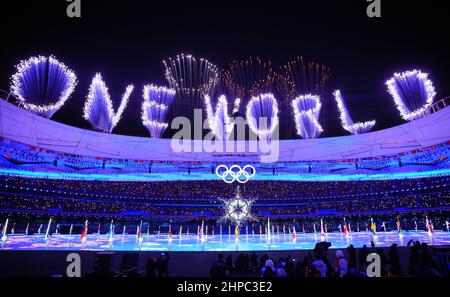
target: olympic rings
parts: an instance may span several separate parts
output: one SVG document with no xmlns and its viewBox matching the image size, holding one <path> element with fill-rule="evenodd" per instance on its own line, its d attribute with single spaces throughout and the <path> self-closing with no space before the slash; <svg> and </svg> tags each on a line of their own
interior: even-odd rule
<svg viewBox="0 0 450 297">
<path fill-rule="evenodd" d="M 255 175 L 256 171 L 255 167 L 251 165 L 246 165 L 242 168 L 238 165 L 232 165 L 229 169 L 226 165 L 220 164 L 222 165 L 217 166 L 215 172 L 218 177 L 222 178 L 222 180 L 226 183 L 232 183 L 236 181 L 240 183 L 245 183 L 250 180 L 249 179 Z M 225 169 L 221 174 L 219 171 L 220 169 Z M 251 169 L 250 173 L 246 170 Z M 244 178 L 241 177 L 243 176 Z"/>
</svg>

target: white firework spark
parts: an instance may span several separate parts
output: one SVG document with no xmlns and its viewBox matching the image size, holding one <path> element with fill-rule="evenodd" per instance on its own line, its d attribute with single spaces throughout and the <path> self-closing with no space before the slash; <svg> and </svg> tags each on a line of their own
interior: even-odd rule
<svg viewBox="0 0 450 297">
<path fill-rule="evenodd" d="M 118 123 L 128 103 L 131 94 L 134 89 L 134 85 L 128 85 L 125 92 L 122 96 L 120 105 L 116 112 L 114 112 L 113 106 L 108 89 L 100 73 L 97 73 L 92 80 L 84 107 L 83 118 L 89 121 L 94 129 L 107 133 L 111 133 Z"/>
<path fill-rule="evenodd" d="M 335 90 L 333 93 L 340 113 L 340 117 L 341 123 L 343 128 L 348 131 L 352 134 L 355 135 L 369 132 L 377 122 L 374 120 L 364 122 L 360 122 L 354 123 L 350 115 L 340 90 Z"/>
<path fill-rule="evenodd" d="M 256 198 L 252 198 L 246 199 L 241 196 L 239 185 L 236 190 L 235 197 L 230 199 L 225 199 L 219 198 L 223 203 L 224 214 L 219 220 L 219 222 L 232 221 L 236 226 L 240 226 L 241 223 L 245 221 L 254 220 L 256 221 L 256 218 L 252 217 L 251 210 L 253 204 L 256 200 Z"/>
<path fill-rule="evenodd" d="M 223 80 L 228 89 L 234 93 L 236 97 L 240 98 L 246 102 L 252 97 L 257 96 L 262 93 L 271 92 L 274 82 L 274 73 L 271 62 L 270 60 L 264 61 L 258 57 L 254 58 L 250 57 L 243 60 L 235 60 L 230 63 L 228 69 L 223 72 Z"/>
<path fill-rule="evenodd" d="M 432 103 L 436 95 L 436 93 L 432 82 L 428 78 L 428 74 L 424 73 L 419 70 L 414 69 L 414 70 L 401 73 L 395 73 L 393 77 L 389 79 L 386 83 L 389 92 L 393 98 L 397 108 L 400 112 L 402 118 L 408 121 L 414 120 L 424 116 L 427 110 Z"/>
<path fill-rule="evenodd" d="M 48 118 L 51 118 L 55 112 L 59 110 L 69 98 L 73 92 L 77 83 L 76 74 L 65 65 L 52 56 L 47 57 L 43 56 L 37 56 L 22 61 L 16 66 L 17 72 L 11 77 L 11 88 L 12 92 L 22 103 L 25 109 Z"/>
<path fill-rule="evenodd" d="M 202 107 L 203 96 L 210 93 L 210 92 L 215 86 L 219 79 L 219 72 L 217 67 L 206 59 L 202 58 L 197 59 L 191 55 L 179 54 L 174 58 L 170 58 L 166 61 L 163 61 L 165 69 L 165 76 L 171 88 L 176 90 L 177 95 L 174 102 L 175 114 L 180 114 L 192 118 L 194 109 Z"/>
<path fill-rule="evenodd" d="M 159 87 L 151 84 L 149 85 L 145 85 L 143 89 L 143 95 L 142 112 L 141 117 L 143 125 L 147 128 L 152 138 L 160 138 L 161 136 L 168 126 L 168 124 L 166 121 L 167 113 L 176 93 L 174 89 L 163 87 Z"/>
<path fill-rule="evenodd" d="M 278 104 L 273 94 L 269 93 L 265 93 L 255 97 L 252 97 L 249 101 L 246 108 L 246 118 L 250 129 L 262 139 L 270 138 L 277 127 L 279 122 L 278 112 L 279 114 Z"/>
<path fill-rule="evenodd" d="M 296 126 L 297 134 L 305 138 L 318 138 L 323 131 L 323 129 L 319 122 L 319 116 L 322 105 L 320 101 L 320 96 L 309 94 L 301 95 L 295 98 L 292 102 L 292 106 L 294 114 L 294 118 Z"/>
<path fill-rule="evenodd" d="M 206 108 L 207 118 L 209 126 L 213 134 L 220 140 L 227 140 L 233 130 L 234 124 L 228 112 L 228 101 L 225 95 L 219 96 L 214 112 L 212 105 L 210 95 L 205 95 L 204 100 Z M 234 101 L 234 105 L 233 109 L 232 114 L 236 113 L 239 109 L 241 100 L 237 97 Z"/>
</svg>

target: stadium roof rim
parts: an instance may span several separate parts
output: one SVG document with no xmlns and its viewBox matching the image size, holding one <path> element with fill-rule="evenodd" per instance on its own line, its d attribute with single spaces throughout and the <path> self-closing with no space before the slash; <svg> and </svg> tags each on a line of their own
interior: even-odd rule
<svg viewBox="0 0 450 297">
<path fill-rule="evenodd" d="M 219 150 L 208 152 L 204 151 L 203 142 L 199 140 L 186 140 L 191 151 L 185 151 L 177 152 L 171 144 L 172 139 L 158 139 L 102 133 L 74 127 L 53 121 L 29 112 L 3 100 L 0 100 L 0 136 L 4 138 L 31 146 L 62 153 L 83 156 L 134 160 L 171 161 L 237 162 L 260 161 L 270 154 L 258 147 L 256 151 L 252 151 L 256 141 L 231 141 L 233 150 L 229 151 Z M 364 134 L 314 139 L 303 139 L 272 141 L 272 150 L 278 149 L 277 162 L 319 161 L 335 161 L 388 156 L 423 149 L 450 141 L 450 120 L 450 109 L 448 106 L 417 120 L 393 127 Z M 244 147 L 244 151 L 236 151 L 239 145 Z M 195 147 L 200 148 L 196 152 Z"/>
</svg>

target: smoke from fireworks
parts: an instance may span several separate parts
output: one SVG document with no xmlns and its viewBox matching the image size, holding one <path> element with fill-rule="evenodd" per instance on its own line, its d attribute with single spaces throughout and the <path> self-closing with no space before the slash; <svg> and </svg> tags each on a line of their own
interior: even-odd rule
<svg viewBox="0 0 450 297">
<path fill-rule="evenodd" d="M 120 120 L 123 113 L 128 103 L 129 97 L 134 89 L 134 85 L 128 85 L 125 92 L 122 96 L 120 104 L 116 112 L 114 112 L 113 106 L 108 89 L 100 73 L 97 73 L 92 80 L 86 102 L 84 108 L 84 113 L 83 117 L 89 122 L 95 130 L 107 133 L 111 133 Z"/>
<path fill-rule="evenodd" d="M 192 119 L 193 117 L 193 109 L 202 108 L 203 98 L 204 95 L 208 95 L 215 86 L 218 80 L 219 74 L 217 67 L 206 59 L 202 58 L 197 59 L 191 55 L 180 54 L 174 58 L 170 58 L 166 61 L 162 61 L 165 67 L 165 76 L 171 88 L 176 90 L 177 95 L 174 100 L 174 112 L 175 116 L 182 115 Z"/>
<path fill-rule="evenodd" d="M 333 94 L 337 103 L 338 108 L 340 113 L 340 118 L 342 126 L 345 130 L 349 131 L 353 135 L 365 133 L 369 132 L 372 129 L 376 122 L 375 120 L 354 123 L 350 115 L 340 90 L 336 90 Z"/>
<path fill-rule="evenodd" d="M 166 121 L 168 110 L 172 103 L 176 92 L 174 89 L 164 87 L 160 87 L 153 85 L 145 85 L 143 91 L 142 116 L 142 121 L 143 125 L 147 128 L 152 138 L 160 138 L 163 133 L 168 126 L 168 124 Z"/>
<path fill-rule="evenodd" d="M 323 131 L 323 129 L 319 122 L 319 117 L 322 104 L 321 104 L 319 96 L 310 94 L 305 95 L 301 95 L 296 98 L 292 101 L 292 106 L 294 114 L 294 118 L 298 135 L 304 138 L 318 138 Z"/>
<path fill-rule="evenodd" d="M 419 70 L 413 70 L 401 73 L 395 73 L 393 77 L 387 81 L 388 91 L 392 96 L 397 107 L 403 119 L 410 121 L 422 117 L 432 103 L 436 94 L 433 84 L 428 78 L 428 74 L 424 73 Z"/>
<path fill-rule="evenodd" d="M 273 94 L 269 93 L 265 93 L 255 97 L 251 98 L 246 107 L 246 117 L 250 130 L 257 135 L 262 139 L 271 138 L 273 133 L 277 127 L 279 122 L 278 113 L 278 104 Z"/>
<path fill-rule="evenodd" d="M 69 98 L 73 91 L 77 83 L 76 74 L 65 65 L 52 56 L 48 57 L 42 56 L 37 56 L 22 61 L 16 66 L 17 72 L 11 77 L 11 89 L 13 93 L 22 103 L 25 108 L 30 111 L 48 118 L 52 117 L 55 112 L 60 109 Z"/>
</svg>

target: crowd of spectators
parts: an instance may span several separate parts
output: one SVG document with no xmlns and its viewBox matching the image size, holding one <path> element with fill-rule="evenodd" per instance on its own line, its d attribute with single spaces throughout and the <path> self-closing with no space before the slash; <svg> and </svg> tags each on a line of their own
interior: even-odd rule
<svg viewBox="0 0 450 297">
<path fill-rule="evenodd" d="M 379 255 L 381 261 L 380 272 L 380 277 L 393 277 L 412 276 L 425 277 L 442 276 L 438 264 L 430 247 L 425 243 L 412 240 L 407 244 L 409 260 L 408 265 L 402 265 L 398 244 L 393 244 L 387 249 L 377 248 L 373 242 L 369 247 L 365 245 L 357 250 L 352 244 L 345 250 L 335 250 L 331 256 L 329 250 L 330 244 L 326 242 L 317 243 L 313 251 L 301 258 L 289 255 L 276 258 L 265 254 L 259 257 L 255 252 L 248 254 L 241 253 L 234 260 L 231 254 L 224 258 L 224 254 L 219 254 L 217 259 L 213 264 L 210 271 L 210 276 L 219 278 L 233 276 L 288 277 L 367 277 L 367 269 L 370 262 L 366 259 L 369 254 L 375 253 Z M 329 259 L 335 258 L 333 262 Z"/>
<path fill-rule="evenodd" d="M 351 245 L 344 250 L 329 250 L 331 244 L 327 242 L 318 242 L 314 249 L 302 255 L 291 254 L 276 257 L 266 253 L 259 255 L 254 252 L 230 255 L 219 254 L 212 264 L 209 273 L 212 278 L 243 277 L 281 278 L 286 277 L 292 277 L 301 278 L 306 277 L 329 278 L 364 278 L 369 276 L 369 269 L 375 276 L 386 277 L 438 277 L 443 275 L 434 251 L 425 243 L 418 241 L 410 240 L 403 251 L 395 243 L 388 248 L 379 248 L 372 242 L 369 247 L 365 245 L 358 249 Z M 94 265 L 86 276 L 91 277 L 170 277 L 170 265 L 183 265 L 170 260 L 170 253 L 164 252 L 157 257 L 148 256 L 144 271 L 139 271 L 139 255 L 135 253 L 127 253 L 123 255 L 119 270 L 114 270 L 112 253 L 97 253 Z M 368 255 L 378 254 L 380 261 L 380 266 L 374 269 L 368 267 L 373 262 Z M 406 252 L 407 259 L 402 261 L 402 252 Z"/>
<path fill-rule="evenodd" d="M 49 216 L 82 221 L 87 217 L 94 221 L 106 221 L 112 219 L 134 223 L 141 221 L 155 222 L 151 225 L 161 225 L 171 220 L 179 224 L 196 224 L 203 220 L 209 221 L 210 226 L 218 225 L 217 221 L 223 214 L 222 202 L 218 198 L 233 198 L 237 187 L 218 181 L 137 182 L 87 181 L 40 179 L 0 176 L 0 212 L 6 216 L 14 216 L 19 217 L 18 221 L 30 221 L 29 217 L 43 216 L 45 221 Z M 318 229 L 320 218 L 324 218 L 327 227 L 331 230 L 337 230 L 344 216 L 353 221 L 354 228 L 366 228 L 367 223 L 372 216 L 380 227 L 383 223 L 389 231 L 396 228 L 396 216 L 400 214 L 405 228 L 414 228 L 414 220 L 420 225 L 427 213 L 439 228 L 445 228 L 450 208 L 450 177 L 443 177 L 397 180 L 329 182 L 255 181 L 242 185 L 241 192 L 244 198 L 258 197 L 252 208 L 253 217 L 262 220 L 270 216 L 274 222 L 280 225 L 292 225 L 295 220 L 298 228 L 311 233 L 314 223 Z M 251 233 L 255 223 L 249 223 Z M 260 231 L 257 225 L 255 233 Z"/>
<path fill-rule="evenodd" d="M 197 204 L 195 202 L 180 204 L 142 202 L 99 200 L 91 199 L 61 198 L 49 196 L 38 196 L 22 194 L 8 194 L 0 193 L 0 212 L 57 213 L 69 215 L 114 216 L 120 215 L 125 216 L 164 216 L 189 218 L 194 217 L 208 217 L 217 218 L 223 215 L 224 210 L 219 200 L 213 203 Z M 399 209 L 411 212 L 442 210 L 450 210 L 450 192 L 445 193 L 425 194 L 412 194 L 404 196 L 384 198 L 386 197 L 366 199 L 331 200 L 327 202 L 296 203 L 261 204 L 255 203 L 252 209 L 255 217 L 269 215 L 280 219 L 287 217 L 329 216 L 339 214 L 344 216 L 365 215 L 395 212 Z"/>
<path fill-rule="evenodd" d="M 7 156 L 16 162 L 30 164 L 44 162 L 50 164 L 46 167 L 40 169 L 53 171 L 57 165 L 67 172 L 76 172 L 81 170 L 87 173 L 98 173 L 100 169 L 105 173 L 114 173 L 115 170 L 124 170 L 124 172 L 133 172 L 140 173 L 173 171 L 178 172 L 184 172 L 194 170 L 207 171 L 218 164 L 206 162 L 196 164 L 185 164 L 181 162 L 117 159 L 107 159 L 88 156 L 64 154 L 41 148 L 27 145 L 6 140 L 0 139 L 0 165 L 3 157 Z M 449 155 L 450 146 L 447 142 L 440 145 L 429 147 L 419 151 L 417 150 L 396 155 L 386 156 L 379 158 L 374 158 L 370 157 L 357 160 L 302 161 L 283 164 L 283 163 L 273 167 L 282 170 L 287 167 L 292 171 L 307 172 L 322 172 L 347 169 L 373 170 L 390 169 L 398 167 L 433 163 L 446 160 Z M 33 165 L 29 169 L 34 171 Z M 260 170 L 264 170 L 264 166 L 261 166 Z M 273 169 L 269 167 L 269 172 Z"/>
<path fill-rule="evenodd" d="M 193 181 L 169 181 L 147 182 L 81 180 L 48 179 L 40 178 L 25 178 L 0 175 L 0 190 L 8 187 L 7 191 L 26 191 L 30 193 L 53 193 L 61 197 L 74 197 L 147 200 L 183 200 L 189 199 L 200 200 L 211 200 L 219 197 L 226 198 L 234 196 L 236 189 L 236 185 L 224 183 L 220 180 Z M 450 176 L 413 179 L 343 181 L 306 182 L 298 181 L 253 181 L 242 186 L 241 191 L 245 197 L 254 197 L 261 201 L 288 200 L 305 201 L 309 202 L 339 198 L 345 199 L 353 197 L 358 199 L 369 196 L 376 196 L 401 195 L 401 193 L 436 192 L 441 192 L 450 189 Z"/>
</svg>

